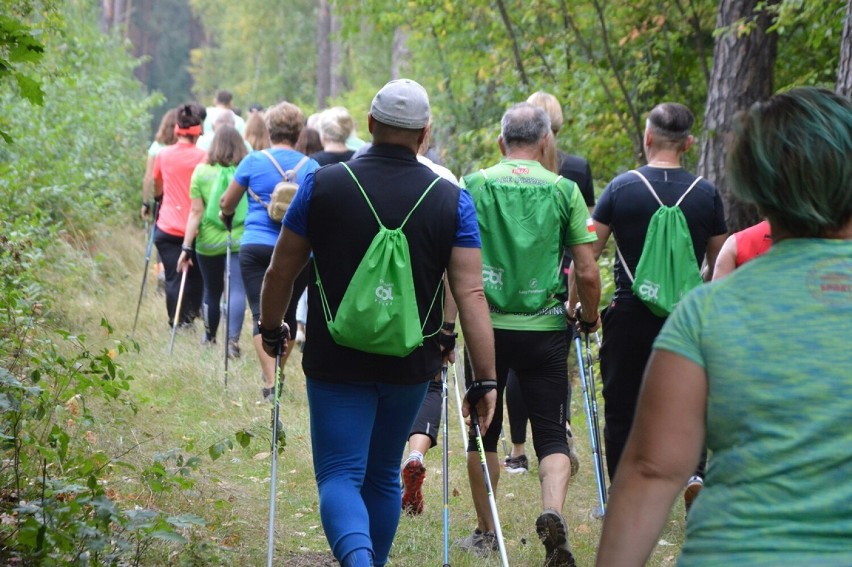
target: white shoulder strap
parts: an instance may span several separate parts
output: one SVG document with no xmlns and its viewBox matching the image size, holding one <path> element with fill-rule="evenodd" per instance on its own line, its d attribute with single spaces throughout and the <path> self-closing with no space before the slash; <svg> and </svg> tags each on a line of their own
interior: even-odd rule
<svg viewBox="0 0 852 567">
<path fill-rule="evenodd" d="M 703 178 L 702 176 L 698 176 L 693 182 L 682 196 L 678 200 L 675 204 L 675 206 L 679 206 L 684 199 L 691 191 Z"/>
<path fill-rule="evenodd" d="M 279 172 L 283 179 L 287 179 L 286 174 L 272 154 L 266 149 L 260 151 L 271 161 Z"/>
<path fill-rule="evenodd" d="M 485 169 L 480 169 L 480 173 L 482 174 L 483 178 L 488 179 L 488 177 L 487 173 Z"/>
<path fill-rule="evenodd" d="M 656 199 L 660 206 L 664 206 L 664 205 L 658 196 L 651 184 L 644 175 L 637 170 L 630 170 L 630 173 L 632 173 L 639 177 L 644 183 L 647 188 L 651 193 L 655 199 Z"/>
<path fill-rule="evenodd" d="M 621 262 L 622 266 L 632 284 L 635 280 L 635 279 L 626 262 L 619 248 L 616 239 L 616 251 L 619 258 Z"/>
</svg>

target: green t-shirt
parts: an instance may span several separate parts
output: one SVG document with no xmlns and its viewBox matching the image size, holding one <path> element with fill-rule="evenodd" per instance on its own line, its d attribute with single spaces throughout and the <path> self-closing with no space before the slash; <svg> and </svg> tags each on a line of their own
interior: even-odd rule
<svg viewBox="0 0 852 567">
<path fill-rule="evenodd" d="M 190 185 L 190 198 L 201 198 L 205 204 L 205 212 L 202 216 L 195 242 L 195 253 L 206 256 L 218 256 L 226 253 L 227 245 L 227 231 L 224 225 L 218 218 L 219 207 L 218 202 L 228 183 L 233 177 L 235 167 L 224 167 L 220 165 L 199 164 L 193 172 Z M 245 193 L 237 206 L 233 221 L 231 251 L 238 252 L 240 245 L 240 241 L 244 231 L 244 223 L 248 205 Z"/>
<path fill-rule="evenodd" d="M 494 328 L 511 330 L 544 331 L 562 330 L 566 328 L 564 307 L 565 285 L 561 270 L 561 261 L 564 247 L 596 241 L 596 235 L 581 193 L 574 182 L 560 177 L 544 168 L 537 161 L 506 159 L 494 166 L 466 176 L 461 183 L 472 195 L 476 209 L 482 242 L 483 280 Z"/>
<path fill-rule="evenodd" d="M 695 289 L 675 309 L 655 342 L 655 348 L 674 352 L 705 368 L 708 379 L 706 446 L 712 451 L 704 489 L 691 509 L 680 566 L 756 565 L 852 565 L 852 362 L 852 241 L 799 239 L 778 242 L 770 251 L 721 280 Z"/>
</svg>

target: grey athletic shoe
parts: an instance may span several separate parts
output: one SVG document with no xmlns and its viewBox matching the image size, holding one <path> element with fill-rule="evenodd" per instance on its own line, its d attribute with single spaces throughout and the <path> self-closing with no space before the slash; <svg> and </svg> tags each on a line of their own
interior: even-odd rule
<svg viewBox="0 0 852 567">
<path fill-rule="evenodd" d="M 507 457 L 504 461 L 504 470 L 510 474 L 526 474 L 529 470 L 529 463 L 527 458 L 524 454 L 517 457 Z"/>
<path fill-rule="evenodd" d="M 566 422 L 566 430 L 569 453 L 568 455 L 571 467 L 571 478 L 575 477 L 578 473 L 580 464 L 579 457 L 576 451 L 575 442 L 570 424 Z"/>
<path fill-rule="evenodd" d="M 536 522 L 536 531 L 540 540 L 544 544 L 546 551 L 543 567 L 577 567 L 567 541 L 567 527 L 561 514 L 551 509 L 546 509 L 539 517 Z"/>
<path fill-rule="evenodd" d="M 470 536 L 456 541 L 455 545 L 462 550 L 482 557 L 489 557 L 493 552 L 497 552 L 499 548 L 496 537 L 495 532 L 486 532 L 476 529 Z"/>
</svg>

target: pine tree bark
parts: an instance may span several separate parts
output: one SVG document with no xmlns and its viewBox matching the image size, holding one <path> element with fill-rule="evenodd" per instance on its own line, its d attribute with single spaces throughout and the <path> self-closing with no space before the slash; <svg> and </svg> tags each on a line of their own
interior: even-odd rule
<svg viewBox="0 0 852 567">
<path fill-rule="evenodd" d="M 391 61 L 391 80 L 400 79 L 406 71 L 410 57 L 410 52 L 407 46 L 408 32 L 406 28 L 399 26 L 394 31 L 392 44 Z"/>
<path fill-rule="evenodd" d="M 836 92 L 844 96 L 848 97 L 852 96 L 852 0 L 847 1 L 846 15 L 844 23 L 840 49 L 840 54 L 836 86 Z"/>
<path fill-rule="evenodd" d="M 322 109 L 326 108 L 331 92 L 332 59 L 330 38 L 331 32 L 331 14 L 328 0 L 319 0 L 318 16 L 317 21 L 317 61 L 316 88 L 318 109 Z"/>
<path fill-rule="evenodd" d="M 698 170 L 700 174 L 714 183 L 719 190 L 725 203 L 728 228 L 733 232 L 759 222 L 759 215 L 755 209 L 737 200 L 731 195 L 725 174 L 725 147 L 735 113 L 771 96 L 773 89 L 773 70 L 777 54 L 777 34 L 765 32 L 773 21 L 764 8 L 776 4 L 781 0 L 721 0 L 718 7 L 716 28 L 726 30 L 716 38 L 704 117 L 704 130 L 701 142 Z M 764 10 L 757 11 L 759 6 L 763 6 Z"/>
</svg>

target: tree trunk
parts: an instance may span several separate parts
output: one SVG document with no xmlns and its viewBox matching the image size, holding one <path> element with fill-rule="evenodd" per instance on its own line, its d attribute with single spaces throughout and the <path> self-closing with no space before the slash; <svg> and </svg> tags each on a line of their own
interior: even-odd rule
<svg viewBox="0 0 852 567">
<path fill-rule="evenodd" d="M 771 17 L 766 11 L 755 11 L 758 5 L 768 6 L 776 4 L 781 0 L 721 0 L 718 8 L 716 28 L 726 30 L 715 39 L 713 66 L 709 81 L 698 169 L 700 174 L 714 183 L 721 193 L 726 206 L 726 214 L 729 230 L 733 232 L 754 224 L 759 220 L 757 211 L 732 197 L 725 175 L 725 144 L 731 130 L 733 117 L 737 111 L 748 108 L 754 102 L 768 98 L 773 92 L 773 70 L 777 53 L 777 34 L 765 32 L 772 22 Z"/>
<path fill-rule="evenodd" d="M 399 26 L 394 30 L 392 45 L 391 62 L 391 79 L 393 80 L 401 78 L 408 67 L 410 56 L 410 52 L 407 46 L 408 32 L 406 28 Z"/>
<path fill-rule="evenodd" d="M 852 0 L 847 1 L 846 15 L 844 23 L 840 50 L 840 54 L 836 86 L 836 92 L 844 96 L 848 97 L 852 96 Z"/>
<path fill-rule="evenodd" d="M 331 94 L 331 77 L 332 69 L 330 36 L 331 34 L 331 15 L 328 0 L 319 0 L 317 39 L 317 72 L 316 83 L 317 101 L 318 109 L 322 109 L 326 108 L 328 100 Z"/>
<path fill-rule="evenodd" d="M 112 0 L 101 0 L 101 9 L 99 23 L 101 32 L 106 34 L 110 31 L 113 20 L 113 7 Z"/>
<path fill-rule="evenodd" d="M 348 86 L 347 74 L 343 63 L 343 56 L 344 48 L 340 40 L 341 20 L 333 14 L 333 10 L 330 6 L 329 10 L 330 28 L 330 35 L 329 39 L 330 49 L 330 98 L 338 97 L 346 91 Z"/>
</svg>

